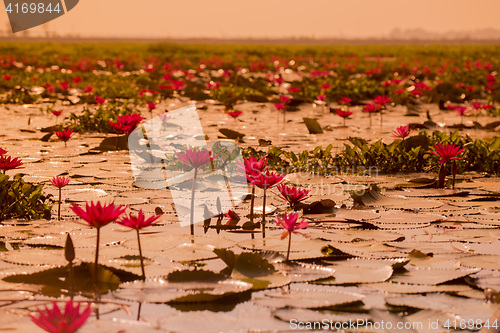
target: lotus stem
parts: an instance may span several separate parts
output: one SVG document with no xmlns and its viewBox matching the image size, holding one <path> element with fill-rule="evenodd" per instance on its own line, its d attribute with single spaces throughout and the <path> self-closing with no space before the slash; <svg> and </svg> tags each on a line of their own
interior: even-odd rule
<svg viewBox="0 0 500 333">
<path fill-rule="evenodd" d="M 289 232 L 289 237 L 288 248 L 287 253 L 286 260 L 289 261 L 289 257 L 291 246 L 291 240 L 292 232 Z"/>
<path fill-rule="evenodd" d="M 191 202 L 190 221 L 190 226 L 191 236 L 194 236 L 194 206 L 195 192 L 195 188 L 198 170 L 198 168 L 194 168 L 194 175 L 192 187 Z"/>
<path fill-rule="evenodd" d="M 62 189 L 61 186 L 59 189 L 59 193 L 58 208 L 58 221 L 62 220 L 61 219 L 60 217 L 61 207 Z"/>
<path fill-rule="evenodd" d="M 143 256 L 142 251 L 140 240 L 139 230 L 137 228 L 137 237 L 139 253 L 140 258 L 141 268 L 143 280 L 145 280 L 146 279 L 145 272 Z"/>
<path fill-rule="evenodd" d="M 100 234 L 100 228 L 97 228 L 96 247 L 95 257 L 94 272 L 94 279 L 95 285 L 97 285 L 98 279 L 98 262 L 99 252 Z"/>
<path fill-rule="evenodd" d="M 266 192 L 267 188 L 265 186 L 264 189 L 263 206 L 263 215 L 261 223 L 262 223 L 262 230 L 263 238 L 265 238 L 265 226 L 266 220 L 265 222 L 266 206 Z"/>
<path fill-rule="evenodd" d="M 252 185 L 252 193 L 251 200 L 250 215 L 250 219 L 252 223 L 253 221 L 254 208 L 255 196 L 255 185 Z"/>
</svg>

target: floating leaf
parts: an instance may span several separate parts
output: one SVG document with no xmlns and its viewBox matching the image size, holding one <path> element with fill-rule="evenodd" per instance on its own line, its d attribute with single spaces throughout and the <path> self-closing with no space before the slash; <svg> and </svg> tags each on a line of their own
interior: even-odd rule
<svg viewBox="0 0 500 333">
<path fill-rule="evenodd" d="M 253 285 L 239 281 L 230 279 L 220 280 L 212 282 L 195 281 L 179 282 L 171 282 L 161 279 L 156 278 L 143 281 L 136 281 L 122 284 L 118 290 L 114 292 L 114 296 L 130 301 L 134 301 L 154 303 L 183 302 L 211 302 L 218 301 L 225 297 L 244 292 L 249 290 Z"/>
<path fill-rule="evenodd" d="M 303 120 L 310 134 L 320 134 L 324 133 L 320 125 L 316 119 L 314 118 L 310 118 L 305 117 Z"/>
<path fill-rule="evenodd" d="M 479 271 L 479 269 L 467 269 L 465 268 L 453 270 L 454 269 L 432 269 L 424 268 L 406 267 L 409 271 L 402 274 L 396 274 L 390 280 L 394 282 L 414 284 L 431 285 L 435 285 L 461 278 Z"/>
<path fill-rule="evenodd" d="M 220 130 L 219 128 L 219 132 L 225 136 L 229 139 L 239 140 L 243 139 L 244 136 L 245 138 L 245 134 L 241 133 L 237 131 L 225 128 L 221 128 Z"/>
<path fill-rule="evenodd" d="M 335 271 L 333 267 L 329 266 L 325 266 L 315 265 L 298 262 L 292 262 L 288 263 L 284 262 L 280 262 L 278 263 L 274 263 L 275 268 L 281 272 L 286 276 L 290 277 L 292 282 L 308 282 L 327 278 L 332 277 Z"/>
<path fill-rule="evenodd" d="M 451 285 L 447 284 L 437 285 L 422 285 L 401 283 L 391 282 L 381 282 L 383 283 L 367 284 L 363 285 L 368 288 L 371 288 L 386 292 L 392 293 L 413 294 L 429 293 L 438 292 L 447 292 L 451 293 L 468 291 L 472 289 L 466 285 Z"/>
<path fill-rule="evenodd" d="M 473 256 L 464 257 L 460 258 L 460 262 L 464 267 L 479 268 L 496 270 L 500 270 L 500 255 L 475 255 Z"/>
<path fill-rule="evenodd" d="M 351 293 L 342 292 L 335 290 L 331 290 L 327 288 L 322 288 L 318 286 L 311 285 L 309 288 L 298 288 L 293 286 L 288 290 L 267 291 L 259 294 L 252 298 L 255 304 L 267 306 L 275 308 L 291 307 L 298 308 L 323 308 L 347 304 L 361 301 L 364 297 L 363 295 Z"/>
<path fill-rule="evenodd" d="M 452 296 L 445 294 L 429 294 L 424 296 L 420 295 L 409 295 L 390 297 L 385 298 L 387 303 L 394 306 L 406 306 L 421 309 L 427 309 L 441 311 L 458 315 L 457 322 L 464 319 L 465 323 L 468 319 L 475 320 L 479 319 L 485 321 L 490 318 L 492 314 L 496 311 L 498 305 L 478 300 Z"/>
<path fill-rule="evenodd" d="M 317 281 L 316 283 L 328 285 L 356 284 L 361 283 L 368 283 L 383 282 L 389 279 L 393 275 L 393 270 L 391 266 L 375 267 L 362 267 L 339 265 L 332 265 L 335 270 L 334 278 L 325 280 Z"/>
</svg>

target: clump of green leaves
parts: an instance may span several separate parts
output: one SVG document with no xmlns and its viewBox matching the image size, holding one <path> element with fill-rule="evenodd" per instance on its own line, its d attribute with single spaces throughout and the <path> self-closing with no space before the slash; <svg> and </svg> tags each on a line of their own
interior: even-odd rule
<svg viewBox="0 0 500 333">
<path fill-rule="evenodd" d="M 259 157 L 269 157 L 268 165 L 273 168 L 286 168 L 287 172 L 304 171 L 321 174 L 344 173 L 353 173 L 364 172 L 373 168 L 382 173 L 407 172 L 417 172 L 436 171 L 437 157 L 429 153 L 429 148 L 437 143 L 451 143 L 463 147 L 465 151 L 461 154 L 462 160 L 459 164 L 458 172 L 472 171 L 496 174 L 500 171 L 500 138 L 490 139 L 472 139 L 469 135 L 462 136 L 458 131 L 449 134 L 445 132 L 435 131 L 430 136 L 426 131 L 422 131 L 417 135 L 403 140 L 397 139 L 389 143 L 385 143 L 381 140 L 371 142 L 359 137 L 349 138 L 342 151 L 338 153 L 332 153 L 333 145 L 325 147 L 317 147 L 312 150 L 297 153 L 285 151 L 282 147 L 269 146 L 267 152 L 250 147 L 243 150 L 244 157 L 252 155 Z"/>
<path fill-rule="evenodd" d="M 0 221 L 11 218 L 28 219 L 32 219 L 41 218 L 50 219 L 51 215 L 51 210 L 50 199 L 42 194 L 43 184 L 37 185 L 25 182 L 20 174 L 15 175 L 12 180 L 8 175 L 0 174 Z"/>
<path fill-rule="evenodd" d="M 127 114 L 132 114 L 134 110 L 125 104 L 121 105 L 117 104 L 108 104 L 107 106 L 102 106 L 95 110 L 92 110 L 88 108 L 84 108 L 81 114 L 71 113 L 68 127 L 72 128 L 75 132 L 82 133 L 96 132 L 103 133 L 112 133 L 114 132 L 112 128 L 109 124 L 110 121 L 115 122 L 119 116 Z"/>
</svg>

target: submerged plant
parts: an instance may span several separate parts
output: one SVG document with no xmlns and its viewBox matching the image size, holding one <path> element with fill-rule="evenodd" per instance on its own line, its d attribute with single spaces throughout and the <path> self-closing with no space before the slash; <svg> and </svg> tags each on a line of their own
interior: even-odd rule
<svg viewBox="0 0 500 333">
<path fill-rule="evenodd" d="M 445 179 L 447 172 L 449 161 L 452 161 L 451 172 L 452 172 L 453 180 L 452 185 L 454 189 L 455 179 L 457 173 L 457 169 L 456 160 L 462 159 L 458 155 L 464 151 L 464 149 L 451 143 L 444 144 L 436 143 L 430 152 L 435 155 L 441 158 L 439 162 L 440 165 L 438 183 L 437 188 L 443 188 L 445 183 Z"/>
<path fill-rule="evenodd" d="M 62 199 L 62 187 L 66 186 L 69 182 L 71 180 L 67 177 L 63 177 L 58 176 L 54 177 L 49 181 L 51 182 L 53 186 L 57 187 L 59 191 L 58 210 L 58 220 L 60 220 L 61 203 Z"/>
<path fill-rule="evenodd" d="M 80 314 L 80 308 L 81 302 L 79 302 L 75 305 L 73 305 L 73 299 L 66 302 L 63 313 L 54 300 L 52 309 L 49 309 L 47 305 L 44 310 L 37 309 L 38 311 L 38 316 L 32 315 L 30 314 L 32 321 L 38 326 L 47 332 L 52 333 L 74 333 L 83 326 L 86 321 L 90 316 L 92 311 L 89 302 L 85 309 Z"/>
<path fill-rule="evenodd" d="M 287 214 L 286 211 L 281 219 L 278 215 L 275 223 L 280 227 L 285 230 L 281 236 L 281 240 L 288 236 L 289 238 L 288 247 L 286 259 L 288 262 L 291 246 L 291 235 L 299 229 L 304 229 L 308 227 L 308 222 L 305 220 L 298 221 L 299 217 L 299 213 L 293 213 Z"/>
<path fill-rule="evenodd" d="M 115 206 L 113 203 L 101 205 L 98 201 L 96 205 L 92 201 L 86 203 L 86 209 L 84 210 L 77 205 L 73 205 L 70 207 L 74 213 L 87 222 L 91 227 L 95 227 L 97 229 L 96 246 L 94 270 L 94 282 L 97 283 L 98 269 L 99 244 L 100 240 L 100 229 L 104 226 L 108 224 L 117 220 L 123 212 L 127 209 L 122 206 Z"/>
<path fill-rule="evenodd" d="M 136 216 L 129 214 L 129 216 L 126 216 L 115 222 L 117 223 L 130 228 L 136 230 L 140 260 L 141 264 L 141 268 L 143 280 L 146 278 L 145 274 L 144 263 L 141 245 L 140 240 L 140 230 L 149 226 L 153 225 L 162 215 L 155 215 L 150 217 L 146 219 L 144 214 L 141 209 Z"/>
</svg>

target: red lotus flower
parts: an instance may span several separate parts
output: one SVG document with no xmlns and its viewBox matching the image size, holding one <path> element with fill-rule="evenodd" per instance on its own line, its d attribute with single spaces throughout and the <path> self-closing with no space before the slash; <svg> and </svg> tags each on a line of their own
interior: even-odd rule
<svg viewBox="0 0 500 333">
<path fill-rule="evenodd" d="M 318 94 L 316 98 L 317 98 L 317 100 L 321 101 L 325 101 L 327 96 L 324 94 Z"/>
<path fill-rule="evenodd" d="M 155 221 L 159 219 L 162 215 L 154 215 L 146 219 L 144 214 L 141 209 L 138 213 L 138 216 L 133 216 L 130 212 L 129 216 L 126 216 L 117 221 L 116 222 L 116 223 L 130 228 L 136 230 L 140 230 L 149 226 L 153 225 Z"/>
<path fill-rule="evenodd" d="M 473 108 L 477 110 L 477 109 L 481 109 L 482 108 L 482 104 L 477 102 L 473 102 L 475 103 L 472 103 Z"/>
<path fill-rule="evenodd" d="M 246 173 L 246 175 L 256 176 L 258 175 L 266 169 L 267 161 L 268 163 L 268 158 L 262 158 L 258 160 L 255 156 L 251 156 L 249 157 L 244 159 L 244 164 L 239 161 L 236 164 L 238 168 Z"/>
<path fill-rule="evenodd" d="M 65 90 L 69 89 L 69 82 L 68 82 L 64 81 L 66 82 L 61 82 L 60 85 L 61 88 Z"/>
<path fill-rule="evenodd" d="M 70 179 L 71 178 L 67 177 L 55 176 L 57 177 L 53 177 L 50 181 L 52 184 L 53 185 L 58 188 L 61 188 L 65 186 L 69 183 Z"/>
<path fill-rule="evenodd" d="M 193 168 L 197 169 L 207 164 L 212 161 L 214 157 L 211 157 L 211 152 L 205 149 L 198 149 L 195 147 L 190 149 L 186 148 L 183 153 L 177 153 L 177 156 L 181 162 Z"/>
<path fill-rule="evenodd" d="M 62 191 L 61 189 L 69 183 L 70 179 L 67 177 L 62 177 L 56 176 L 58 177 L 53 177 L 50 181 L 53 185 L 59 189 L 58 211 L 58 220 L 62 219 L 61 218 L 60 215 L 61 209 L 62 195 Z"/>
<path fill-rule="evenodd" d="M 341 97 L 341 99 L 337 102 L 341 105 L 350 105 L 351 101 L 352 100 L 348 97 Z"/>
<path fill-rule="evenodd" d="M 149 110 L 149 111 L 153 111 L 156 107 L 156 104 L 153 102 L 149 102 L 148 101 L 147 106 Z"/>
<path fill-rule="evenodd" d="M 283 216 L 283 219 L 278 216 L 277 217 L 276 224 L 280 227 L 286 230 L 285 231 L 280 238 L 283 239 L 290 233 L 292 233 L 299 229 L 303 229 L 308 227 L 308 222 L 303 219 L 299 222 L 298 220 L 299 216 L 299 213 L 292 213 L 288 214 L 285 212 Z"/>
<path fill-rule="evenodd" d="M 116 122 L 108 122 L 109 124 L 116 132 L 121 133 L 125 133 L 130 134 L 133 130 L 137 128 L 138 124 L 145 118 L 140 116 L 140 115 L 134 113 L 132 114 L 119 116 Z"/>
<path fill-rule="evenodd" d="M 0 149 L 0 156 L 6 154 L 7 152 L 7 151 L 1 148 Z"/>
<path fill-rule="evenodd" d="M 285 109 L 285 105 L 281 103 L 275 103 L 274 106 L 276 109 L 276 110 L 280 111 Z"/>
<path fill-rule="evenodd" d="M 65 129 L 61 131 L 56 131 L 55 133 L 58 138 L 66 143 L 71 137 L 73 133 L 73 130 L 71 129 Z"/>
<path fill-rule="evenodd" d="M 143 279 L 145 279 L 145 274 L 144 263 L 141 245 L 140 240 L 140 236 L 139 231 L 144 228 L 153 225 L 157 219 L 159 219 L 162 215 L 154 215 L 147 219 L 146 220 L 141 208 L 137 216 L 134 216 L 130 213 L 128 217 L 126 216 L 120 220 L 115 222 L 119 224 L 136 230 L 138 243 L 142 274 Z"/>
<path fill-rule="evenodd" d="M 11 156 L 7 156 L 3 154 L 1 155 L 0 156 L 0 171 L 1 169 L 4 174 L 6 170 L 10 170 L 22 168 L 23 163 L 22 162 L 19 158 L 12 158 Z"/>
<path fill-rule="evenodd" d="M 380 105 L 376 104 L 365 104 L 362 111 L 365 112 L 372 113 L 380 111 Z"/>
<path fill-rule="evenodd" d="M 455 109 L 454 110 L 461 116 L 462 116 L 466 113 L 467 109 L 467 107 L 463 106 L 457 106 L 453 108 Z"/>
<path fill-rule="evenodd" d="M 57 117 L 61 115 L 62 114 L 62 110 L 51 110 L 51 113 Z"/>
<path fill-rule="evenodd" d="M 301 88 L 297 87 L 291 87 L 287 90 L 291 93 L 295 93 L 301 91 Z"/>
<path fill-rule="evenodd" d="M 228 223 L 227 221 L 226 225 L 236 225 L 240 220 L 240 219 L 239 215 L 232 210 L 230 210 L 224 215 L 229 218 Z"/>
<path fill-rule="evenodd" d="M 329 90 L 327 89 L 331 88 L 331 85 L 327 83 L 325 83 L 321 85 L 321 90 L 324 91 Z"/>
<path fill-rule="evenodd" d="M 385 107 L 385 105 L 392 102 L 392 99 L 383 95 L 379 95 L 372 99 L 372 101 L 373 103 L 381 106 L 381 107 Z"/>
<path fill-rule="evenodd" d="M 337 115 L 343 118 L 346 118 L 353 114 L 353 112 L 348 110 L 343 110 L 337 109 L 335 110 L 337 114 Z"/>
<path fill-rule="evenodd" d="M 88 93 L 93 91 L 94 88 L 92 86 L 88 86 L 84 88 L 83 91 L 84 93 Z"/>
<path fill-rule="evenodd" d="M 277 187 L 277 188 L 281 194 L 281 196 L 279 195 L 277 196 L 284 200 L 288 202 L 291 208 L 292 208 L 301 201 L 307 199 L 307 196 L 310 192 L 310 190 L 305 189 L 297 187 L 285 185 L 280 183 Z"/>
<path fill-rule="evenodd" d="M 80 313 L 80 301 L 74 307 L 72 298 L 65 305 L 64 313 L 62 313 L 60 308 L 59 308 L 54 300 L 52 309 L 50 309 L 46 306 L 44 311 L 38 309 L 38 317 L 30 314 L 31 319 L 37 326 L 50 333 L 74 333 L 84 324 L 91 314 L 90 302 L 85 309 Z"/>
<path fill-rule="evenodd" d="M 288 247 L 286 259 L 288 262 L 290 253 L 291 243 L 291 236 L 296 230 L 300 229 L 304 229 L 308 227 L 308 222 L 302 219 L 299 223 L 298 221 L 299 215 L 298 213 L 290 213 L 289 215 L 285 212 L 282 220 L 278 215 L 276 222 L 277 225 L 285 230 L 281 237 L 283 239 L 289 237 Z"/>
<path fill-rule="evenodd" d="M 72 80 L 75 84 L 79 84 L 82 80 L 82 78 L 80 77 L 76 77 L 72 78 Z"/>
<path fill-rule="evenodd" d="M 439 143 L 434 145 L 430 152 L 442 159 L 439 162 L 439 164 L 446 163 L 450 160 L 460 160 L 461 158 L 457 156 L 464 151 L 464 148 L 459 147 L 461 146 L 457 146 L 454 144 L 448 144 L 442 145 Z"/>
<path fill-rule="evenodd" d="M 11 77 L 13 76 L 8 75 L 4 75 L 3 78 L 3 79 L 7 81 L 13 78 Z"/>
<path fill-rule="evenodd" d="M 96 94 L 95 99 L 96 103 L 100 105 L 104 104 L 106 101 L 105 99 L 97 95 Z"/>
<path fill-rule="evenodd" d="M 407 126 L 402 126 L 398 127 L 394 130 L 393 131 L 394 135 L 392 137 L 398 138 L 402 138 L 403 139 L 409 136 L 413 131 L 414 130 L 410 130 L 409 125 L 405 125 Z"/>
<path fill-rule="evenodd" d="M 247 179 L 253 184 L 258 187 L 263 189 L 267 189 L 272 187 L 279 183 L 280 181 L 284 179 L 286 175 L 284 174 L 280 174 L 273 172 L 268 171 L 264 172 L 260 173 L 257 175 L 247 175 Z"/>
<path fill-rule="evenodd" d="M 227 114 L 233 118 L 236 118 L 242 114 L 242 111 L 233 111 L 231 112 L 227 112 Z"/>
<path fill-rule="evenodd" d="M 288 103 L 288 101 L 289 103 L 291 99 L 290 97 L 285 95 L 281 95 L 280 97 L 280 101 L 284 104 Z"/>
<path fill-rule="evenodd" d="M 113 203 L 101 205 L 98 201 L 96 205 L 92 200 L 89 204 L 87 201 L 85 211 L 77 205 L 73 205 L 70 207 L 74 213 L 87 222 L 90 226 L 95 227 L 98 229 L 118 219 L 123 212 L 127 209 L 122 206 L 115 206 Z"/>
</svg>

